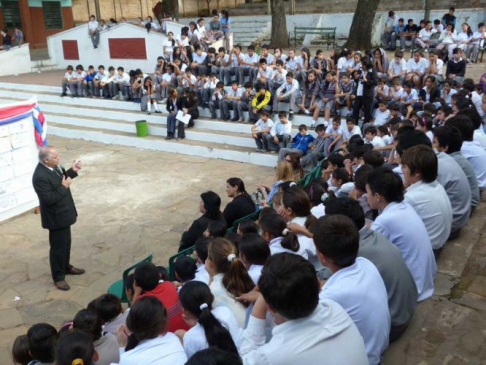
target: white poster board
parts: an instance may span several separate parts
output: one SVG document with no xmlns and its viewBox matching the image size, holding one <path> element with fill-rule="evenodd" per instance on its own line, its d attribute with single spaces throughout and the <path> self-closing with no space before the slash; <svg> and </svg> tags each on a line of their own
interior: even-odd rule
<svg viewBox="0 0 486 365">
<path fill-rule="evenodd" d="M 33 109 L 36 104 L 36 98 L 28 101 L 0 106 L 0 222 L 6 220 L 38 206 L 38 199 L 32 185 L 32 176 L 37 164 L 38 148 L 35 137 L 35 129 L 33 119 Z"/>
</svg>

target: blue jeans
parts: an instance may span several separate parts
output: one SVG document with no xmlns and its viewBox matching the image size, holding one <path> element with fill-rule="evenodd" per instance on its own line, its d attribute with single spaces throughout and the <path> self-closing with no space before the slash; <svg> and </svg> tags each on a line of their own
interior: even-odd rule
<svg viewBox="0 0 486 365">
<path fill-rule="evenodd" d="M 177 120 L 176 119 L 176 114 L 169 114 L 167 117 L 167 132 L 170 133 L 175 133 L 175 128 Z"/>
</svg>

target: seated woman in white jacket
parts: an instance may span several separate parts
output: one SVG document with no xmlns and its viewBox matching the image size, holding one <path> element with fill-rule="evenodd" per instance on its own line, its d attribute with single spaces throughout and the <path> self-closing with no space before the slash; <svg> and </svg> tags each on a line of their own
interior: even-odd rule
<svg viewBox="0 0 486 365">
<path fill-rule="evenodd" d="M 143 365 L 147 364 L 170 365 L 182 365 L 186 363 L 187 357 L 180 341 L 176 335 L 167 331 L 167 312 L 163 305 L 158 298 L 151 296 L 139 298 L 132 306 L 126 321 L 126 325 L 121 325 L 117 332 L 118 341 L 120 345 L 120 358 L 119 365 Z"/>
<path fill-rule="evenodd" d="M 445 48 L 447 48 L 449 60 L 453 58 L 453 50 L 458 46 L 456 45 L 460 42 L 453 24 L 448 24 L 446 30 L 444 30 L 441 34 L 439 38 L 439 43 L 436 48 L 437 50 L 441 50 Z"/>
<path fill-rule="evenodd" d="M 212 304 L 214 299 L 209 288 L 204 282 L 193 281 L 185 284 L 181 289 L 179 293 L 179 297 L 183 310 L 183 318 L 191 328 L 187 331 L 180 330 L 175 333 L 181 338 L 185 352 L 189 358 L 195 353 L 210 347 L 238 354 L 237 348 L 242 331 L 235 317 L 228 307 L 221 306 L 213 309 Z"/>
</svg>

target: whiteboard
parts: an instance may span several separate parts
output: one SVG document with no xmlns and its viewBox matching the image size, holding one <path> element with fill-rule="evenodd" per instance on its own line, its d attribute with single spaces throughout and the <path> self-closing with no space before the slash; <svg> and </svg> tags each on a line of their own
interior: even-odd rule
<svg viewBox="0 0 486 365">
<path fill-rule="evenodd" d="M 32 176 L 38 162 L 38 147 L 35 138 L 35 129 L 32 114 L 33 105 L 37 102 L 34 98 L 25 102 L 5 105 L 0 106 L 0 222 L 4 221 L 36 207 L 39 205 L 38 199 L 32 185 Z"/>
</svg>

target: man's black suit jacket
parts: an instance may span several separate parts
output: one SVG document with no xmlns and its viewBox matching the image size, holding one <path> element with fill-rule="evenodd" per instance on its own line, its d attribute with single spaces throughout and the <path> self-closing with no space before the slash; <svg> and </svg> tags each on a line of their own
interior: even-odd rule
<svg viewBox="0 0 486 365">
<path fill-rule="evenodd" d="M 60 172 L 52 171 L 47 167 L 40 163 L 36 167 L 33 176 L 33 186 L 39 198 L 41 215 L 42 227 L 51 230 L 56 230 L 65 228 L 75 223 L 77 218 L 77 213 L 71 193 L 69 188 L 65 188 L 62 184 L 62 179 Z M 67 177 L 74 178 L 79 175 L 71 169 L 68 170 L 62 169 L 62 173 Z"/>
</svg>

